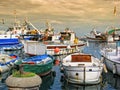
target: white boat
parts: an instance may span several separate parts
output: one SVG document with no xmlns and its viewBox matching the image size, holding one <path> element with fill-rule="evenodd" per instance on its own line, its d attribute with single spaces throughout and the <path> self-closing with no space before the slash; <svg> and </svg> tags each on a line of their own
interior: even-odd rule
<svg viewBox="0 0 120 90">
<path fill-rule="evenodd" d="M 21 41 L 24 45 L 24 50 L 26 54 L 33 55 L 37 55 L 44 54 L 45 52 L 50 55 L 59 55 L 68 54 L 72 53 L 79 52 L 81 47 L 85 45 L 86 43 L 82 41 L 77 38 L 74 32 L 70 31 L 62 31 L 64 32 L 60 32 L 59 34 L 50 35 L 49 33 L 49 37 L 48 35 L 46 40 L 44 40 L 46 37 L 46 35 L 43 36 L 43 38 L 35 40 L 31 39 L 33 40 L 21 40 Z M 64 40 L 62 40 L 59 38 L 64 38 Z"/>
<path fill-rule="evenodd" d="M 17 60 L 19 60 L 18 56 L 14 55 L 10 54 L 12 55 L 3 54 L 0 54 L 0 73 L 4 73 L 10 70 L 14 65 Z"/>
<path fill-rule="evenodd" d="M 96 84 L 100 83 L 101 79 L 100 81 L 101 77 L 101 74 L 103 70 L 103 62 L 97 58 L 96 58 L 91 55 L 82 53 L 73 53 L 75 54 L 71 54 L 67 56 L 64 58 L 63 59 L 61 63 L 62 64 L 61 68 L 62 67 L 65 78 L 68 82 L 76 84 L 81 84 L 85 85 L 90 84 Z"/>
<path fill-rule="evenodd" d="M 89 33 L 84 36 L 86 37 L 85 40 L 90 41 L 106 41 L 107 37 L 104 33 L 97 31 L 94 29 Z"/>
<path fill-rule="evenodd" d="M 104 62 L 106 65 L 107 69 L 113 72 L 113 74 L 115 74 L 120 75 L 120 41 L 115 41 L 117 42 L 113 42 L 107 43 L 107 47 L 105 47 L 101 50 L 101 54 L 104 58 Z"/>
<path fill-rule="evenodd" d="M 105 31 L 106 32 L 100 32 L 95 30 L 95 29 L 90 32 L 90 33 L 85 35 L 86 38 L 84 38 L 88 41 L 103 41 L 108 42 L 106 41 L 112 42 L 118 40 L 120 40 L 120 29 L 116 28 L 113 28 L 109 30 L 106 30 L 111 27 L 107 27 Z"/>
</svg>

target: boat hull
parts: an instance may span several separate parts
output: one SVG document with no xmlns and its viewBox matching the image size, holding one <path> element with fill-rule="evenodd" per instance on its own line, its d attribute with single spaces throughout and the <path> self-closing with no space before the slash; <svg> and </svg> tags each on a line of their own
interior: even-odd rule
<svg viewBox="0 0 120 90">
<path fill-rule="evenodd" d="M 37 74 L 41 76 L 44 76 L 50 73 L 51 71 L 53 66 L 53 62 L 52 61 L 46 64 L 40 65 L 38 65 L 26 64 L 23 66 L 23 70 L 27 72 L 32 72 Z"/>
<path fill-rule="evenodd" d="M 106 66 L 109 71 L 113 72 L 113 74 L 115 74 L 120 75 L 120 61 L 119 63 L 115 61 L 113 61 L 105 57 L 104 60 Z"/>
<path fill-rule="evenodd" d="M 77 66 L 79 67 L 75 66 L 77 67 L 73 66 L 75 67 L 71 66 L 66 66 L 68 67 L 64 66 L 62 67 L 64 67 L 64 71 L 65 77 L 66 78 L 68 82 L 78 84 L 85 84 L 83 85 L 88 84 L 96 84 L 100 83 L 100 79 L 101 75 L 102 67 L 83 67 Z"/>
<path fill-rule="evenodd" d="M 120 75 L 120 48 L 118 47 L 116 47 L 116 43 L 112 42 L 112 44 L 110 41 L 109 46 L 109 47 L 113 47 L 111 48 L 103 48 L 105 49 L 101 50 L 101 54 L 103 58 L 105 64 L 108 70 L 112 72 L 114 74 Z M 115 47 L 115 48 L 114 49 L 114 47 Z"/>
</svg>

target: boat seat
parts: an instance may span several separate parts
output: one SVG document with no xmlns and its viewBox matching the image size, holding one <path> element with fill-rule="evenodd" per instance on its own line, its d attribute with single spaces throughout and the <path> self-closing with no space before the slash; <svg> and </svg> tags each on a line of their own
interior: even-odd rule
<svg viewBox="0 0 120 90">
<path fill-rule="evenodd" d="M 71 62 L 91 62 L 91 55 L 84 55 L 81 54 L 77 55 L 71 55 L 71 60 L 72 58 Z"/>
</svg>

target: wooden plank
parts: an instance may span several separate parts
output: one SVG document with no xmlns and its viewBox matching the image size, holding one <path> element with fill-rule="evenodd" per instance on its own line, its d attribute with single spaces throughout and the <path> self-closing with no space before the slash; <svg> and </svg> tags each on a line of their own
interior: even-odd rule
<svg viewBox="0 0 120 90">
<path fill-rule="evenodd" d="M 91 55 L 84 55 L 81 54 L 77 55 L 72 55 L 72 62 L 91 62 Z"/>
</svg>

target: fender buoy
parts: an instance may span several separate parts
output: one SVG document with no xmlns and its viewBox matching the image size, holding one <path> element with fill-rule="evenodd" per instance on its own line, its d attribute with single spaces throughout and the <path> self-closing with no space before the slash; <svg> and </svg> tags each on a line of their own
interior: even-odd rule
<svg viewBox="0 0 120 90">
<path fill-rule="evenodd" d="M 104 63 L 103 68 L 106 74 L 108 71 L 105 64 Z"/>
<path fill-rule="evenodd" d="M 54 51 L 54 53 L 57 53 L 61 50 L 59 48 L 55 48 Z"/>
</svg>

